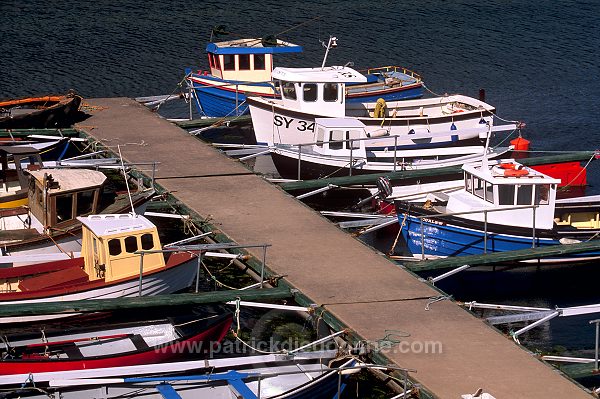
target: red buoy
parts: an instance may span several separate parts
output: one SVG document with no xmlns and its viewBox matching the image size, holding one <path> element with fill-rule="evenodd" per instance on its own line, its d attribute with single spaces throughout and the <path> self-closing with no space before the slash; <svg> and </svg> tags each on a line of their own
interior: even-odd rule
<svg viewBox="0 0 600 399">
<path fill-rule="evenodd" d="M 518 137 L 518 138 L 511 140 L 510 143 L 514 148 L 515 151 L 528 151 L 529 149 L 530 141 L 522 137 Z"/>
</svg>

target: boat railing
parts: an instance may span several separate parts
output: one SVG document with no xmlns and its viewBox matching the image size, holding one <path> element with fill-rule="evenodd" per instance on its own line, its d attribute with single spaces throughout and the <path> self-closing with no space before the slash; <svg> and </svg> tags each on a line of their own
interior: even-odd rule
<svg viewBox="0 0 600 399">
<path fill-rule="evenodd" d="M 214 251 L 250 248 L 263 248 L 260 278 L 260 283 L 259 287 L 263 289 L 267 250 L 272 244 L 249 244 L 241 245 L 234 243 L 216 243 L 214 244 L 205 244 L 170 246 L 170 247 L 158 250 L 138 250 L 133 253 L 140 256 L 140 267 L 138 293 L 140 297 L 142 296 L 143 282 L 144 258 L 145 254 L 184 252 L 197 253 L 197 265 L 195 287 L 195 292 L 198 293 L 199 289 L 200 269 L 202 265 L 204 254 L 209 251 Z"/>
<path fill-rule="evenodd" d="M 348 161 L 349 176 L 352 176 L 352 172 L 355 164 L 355 160 L 354 153 L 353 142 L 368 141 L 385 140 L 385 139 L 389 140 L 393 137 L 387 136 L 380 137 L 368 137 L 328 141 L 328 143 L 349 143 L 349 163 Z M 398 165 L 402 167 L 401 170 L 404 170 L 405 163 L 405 157 L 398 156 L 398 140 L 399 136 L 393 136 L 394 141 L 393 158 L 393 169 L 390 170 L 396 173 Z M 295 144 L 298 148 L 297 180 L 301 180 L 302 148 L 312 147 L 318 144 L 322 144 L 324 142 L 314 142 L 310 143 Z"/>
<path fill-rule="evenodd" d="M 392 72 L 399 72 L 413 78 L 418 82 L 421 82 L 422 80 L 421 76 L 417 73 L 411 70 L 404 67 L 398 66 L 383 66 L 381 67 L 370 68 L 366 70 L 359 70 L 359 72 L 369 74 L 380 73 L 382 74 Z"/>
<path fill-rule="evenodd" d="M 450 212 L 431 215 L 425 215 L 416 216 L 414 217 L 420 220 L 421 249 L 421 258 L 425 259 L 424 219 L 434 219 L 454 216 L 472 214 L 483 213 L 484 217 L 484 254 L 487 253 L 488 231 L 487 213 L 511 210 L 526 209 L 532 208 L 532 248 L 535 248 L 536 244 L 536 209 L 540 206 L 536 204 L 537 205 L 520 205 L 511 207 L 488 209 L 483 209 L 459 212 Z"/>
</svg>

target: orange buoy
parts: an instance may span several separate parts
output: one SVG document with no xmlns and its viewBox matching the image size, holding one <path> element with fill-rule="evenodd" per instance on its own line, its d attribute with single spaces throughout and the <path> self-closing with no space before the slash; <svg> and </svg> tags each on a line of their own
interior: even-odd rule
<svg viewBox="0 0 600 399">
<path fill-rule="evenodd" d="M 515 151 L 528 151 L 529 149 L 530 141 L 522 137 L 518 137 L 518 138 L 511 140 L 510 143 L 513 147 Z"/>
</svg>

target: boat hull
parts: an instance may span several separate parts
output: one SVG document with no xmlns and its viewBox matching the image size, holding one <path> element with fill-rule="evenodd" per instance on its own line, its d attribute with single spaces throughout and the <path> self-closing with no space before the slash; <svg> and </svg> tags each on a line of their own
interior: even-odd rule
<svg viewBox="0 0 600 399">
<path fill-rule="evenodd" d="M 417 258 L 422 255 L 440 257 L 475 255 L 491 253 L 561 245 L 560 238 L 575 238 L 583 241 L 587 237 L 562 235 L 553 230 L 536 231 L 535 240 L 532 236 L 532 230 L 524 228 L 512 228 L 488 223 L 487 230 L 483 223 L 470 220 L 466 221 L 454 217 L 434 218 L 435 214 L 429 214 L 411 210 L 409 203 L 402 201 L 396 201 L 396 209 L 398 220 L 402 229 L 402 234 L 409 250 Z M 549 259 L 543 259 L 544 262 L 555 263 L 586 261 L 600 258 L 600 252 L 587 252 Z M 597 230 L 589 232 L 588 236 L 593 236 Z M 432 217 L 420 219 L 416 216 L 428 216 Z"/>
<path fill-rule="evenodd" d="M 0 107 L 10 111 L 18 107 L 27 106 L 32 107 L 30 111 L 16 114 L 12 113 L 0 117 L 0 129 L 52 128 L 58 128 L 70 126 L 74 117 L 78 111 L 82 100 L 81 96 L 73 95 L 67 95 L 65 96 L 54 96 L 38 97 L 4 101 L 0 101 Z"/>
</svg>

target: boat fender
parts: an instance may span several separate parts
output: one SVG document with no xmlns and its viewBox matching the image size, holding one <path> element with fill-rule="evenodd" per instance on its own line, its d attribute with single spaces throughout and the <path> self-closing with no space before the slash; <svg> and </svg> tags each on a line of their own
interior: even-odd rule
<svg viewBox="0 0 600 399">
<path fill-rule="evenodd" d="M 519 170 L 524 169 L 524 166 L 520 164 L 516 164 L 511 162 L 509 163 L 500 163 L 499 167 L 502 169 L 509 170 Z"/>
<path fill-rule="evenodd" d="M 376 101 L 376 105 L 374 111 L 373 117 L 376 118 L 384 118 L 385 116 L 386 103 L 384 99 L 380 98 Z"/>
<path fill-rule="evenodd" d="M 366 136 L 370 138 L 373 137 L 381 137 L 390 135 L 388 130 L 384 128 L 380 128 L 373 131 L 369 132 L 366 133 Z"/>
</svg>

